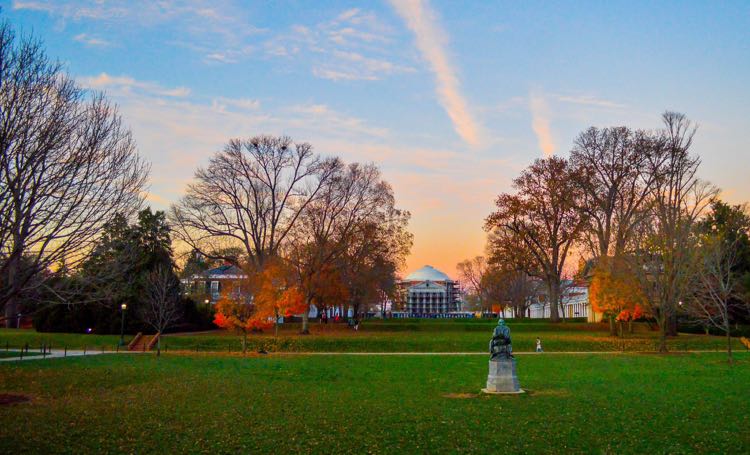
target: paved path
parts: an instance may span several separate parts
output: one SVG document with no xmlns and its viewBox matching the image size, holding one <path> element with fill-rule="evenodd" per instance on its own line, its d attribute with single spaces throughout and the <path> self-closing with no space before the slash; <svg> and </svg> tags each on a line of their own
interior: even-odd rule
<svg viewBox="0 0 750 455">
<path fill-rule="evenodd" d="M 23 361 L 30 360 L 38 360 L 69 357 L 97 355 L 104 354 L 115 354 L 119 352 L 97 350 L 97 349 L 82 351 L 84 350 L 67 350 L 53 349 L 44 356 L 38 351 L 30 351 L 27 355 L 25 352 L 22 359 L 20 356 L 0 358 L 0 362 L 7 362 L 23 360 Z M 128 351 L 120 351 L 120 353 L 128 353 Z"/>
<path fill-rule="evenodd" d="M 488 352 L 270 352 L 268 356 L 488 356 Z M 66 351 L 54 349 L 44 357 L 37 352 L 32 352 L 28 355 L 24 355 L 23 359 L 16 357 L 0 358 L 0 362 L 7 362 L 23 360 L 41 360 L 45 359 L 108 354 L 143 354 L 139 351 L 137 352 L 121 351 L 117 352 L 113 351 L 89 350 L 70 350 Z M 534 352 L 514 352 L 515 356 L 524 356 L 571 355 L 621 355 L 644 354 L 655 355 L 660 353 L 652 351 L 553 351 L 540 353 Z M 725 351 L 705 350 L 690 350 L 688 351 L 670 351 L 666 354 L 705 353 L 720 353 Z M 222 351 L 214 352 L 199 352 L 202 356 L 214 354 L 222 356 L 227 354 Z M 169 351 L 181 354 L 191 354 L 195 352 L 189 351 Z M 259 353 L 248 351 L 249 356 L 257 357 Z M 231 356 L 237 356 L 238 352 L 234 352 Z"/>
</svg>

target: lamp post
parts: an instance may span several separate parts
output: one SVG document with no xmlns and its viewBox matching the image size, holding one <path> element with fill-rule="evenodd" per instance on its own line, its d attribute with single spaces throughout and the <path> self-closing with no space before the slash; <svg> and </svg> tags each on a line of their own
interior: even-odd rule
<svg viewBox="0 0 750 455">
<path fill-rule="evenodd" d="M 125 315 L 125 312 L 127 308 L 127 306 L 124 302 L 121 306 L 121 333 L 120 346 L 125 346 L 124 337 Z"/>
</svg>

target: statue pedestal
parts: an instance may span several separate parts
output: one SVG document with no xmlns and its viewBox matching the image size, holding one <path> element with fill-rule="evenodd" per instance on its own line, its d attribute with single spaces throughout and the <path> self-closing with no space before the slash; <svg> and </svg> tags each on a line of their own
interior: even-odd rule
<svg viewBox="0 0 750 455">
<path fill-rule="evenodd" d="M 501 358 L 489 361 L 489 371 L 486 388 L 482 389 L 482 392 L 490 394 L 520 394 L 525 392 L 520 387 L 519 381 L 516 372 L 516 360 L 512 358 Z"/>
</svg>

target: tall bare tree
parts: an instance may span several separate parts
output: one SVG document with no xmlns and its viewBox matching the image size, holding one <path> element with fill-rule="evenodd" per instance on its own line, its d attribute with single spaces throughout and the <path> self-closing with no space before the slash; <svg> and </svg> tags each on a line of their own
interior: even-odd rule
<svg viewBox="0 0 750 455">
<path fill-rule="evenodd" d="M 118 212 L 130 217 L 140 206 L 148 167 L 138 156 L 130 132 L 124 127 L 115 107 L 100 94 L 92 94 L 83 90 L 63 72 L 61 64 L 48 58 L 39 42 L 27 37 L 18 38 L 6 22 L 0 25 L 0 186 L 0 307 L 4 307 L 7 326 L 13 325 L 21 296 L 48 283 L 49 270 L 56 264 L 64 262 L 69 268 L 75 268 L 107 222 Z"/>
<path fill-rule="evenodd" d="M 662 154 L 655 153 L 661 147 L 662 137 L 642 131 L 632 131 L 626 127 L 600 129 L 592 127 L 580 134 L 576 140 L 570 158 L 571 164 L 579 170 L 577 184 L 581 187 L 583 198 L 579 207 L 587 219 L 586 234 L 581 239 L 595 260 L 623 254 L 638 224 L 648 218 L 647 204 L 658 173 L 650 172 L 654 167 L 647 166 L 648 160 L 664 158 Z"/>
<path fill-rule="evenodd" d="M 692 155 L 690 149 L 696 129 L 682 113 L 666 112 L 663 116 L 664 125 L 662 146 L 652 154 L 646 164 L 649 168 L 648 172 L 655 175 L 653 194 L 650 203 L 650 221 L 641 226 L 637 237 L 638 251 L 632 256 L 633 270 L 638 278 L 645 297 L 646 310 L 656 319 L 660 329 L 659 351 L 667 351 L 667 335 L 676 334 L 676 318 L 678 302 L 686 298 L 695 272 L 696 256 L 694 229 L 696 223 L 717 194 L 717 189 L 696 177 L 700 161 L 699 157 Z"/>
<path fill-rule="evenodd" d="M 148 274 L 144 282 L 145 298 L 145 303 L 139 310 L 141 319 L 148 324 L 157 332 L 157 356 L 160 356 L 161 337 L 165 330 L 178 321 L 181 315 L 179 287 L 179 282 L 173 272 L 164 266 L 159 266 Z"/>
<path fill-rule="evenodd" d="M 497 256 L 507 258 L 528 274 L 542 279 L 546 283 L 550 304 L 552 321 L 559 321 L 558 305 L 560 300 L 562 275 L 570 250 L 579 238 L 586 219 L 578 209 L 582 197 L 580 188 L 573 183 L 577 180 L 577 171 L 564 158 L 554 157 L 538 159 L 514 180 L 515 194 L 501 194 L 496 201 L 497 210 L 485 220 L 485 229 L 493 233 L 491 249 Z"/>
<path fill-rule="evenodd" d="M 228 246 L 240 246 L 247 255 L 246 260 L 256 269 L 261 268 L 267 258 L 277 256 L 280 248 L 301 215 L 318 196 L 335 171 L 341 167 L 338 160 L 323 159 L 313 153 L 312 147 L 306 143 L 293 143 L 289 137 L 256 136 L 248 139 L 232 139 L 223 150 L 215 154 L 207 167 L 198 169 L 195 174 L 195 181 L 188 186 L 186 194 L 171 210 L 171 219 L 177 236 L 206 257 L 230 261 L 237 259 L 221 256 Z"/>
</svg>

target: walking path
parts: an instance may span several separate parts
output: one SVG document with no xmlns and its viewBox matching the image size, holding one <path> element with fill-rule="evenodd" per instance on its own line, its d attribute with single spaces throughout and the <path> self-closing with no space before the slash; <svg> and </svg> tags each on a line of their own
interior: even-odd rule
<svg viewBox="0 0 750 455">
<path fill-rule="evenodd" d="M 55 358 L 75 357 L 80 356 L 86 356 L 106 354 L 116 354 L 119 352 L 95 350 L 97 349 L 89 350 L 70 350 L 53 349 L 44 356 L 39 352 L 31 351 L 28 353 L 24 353 L 23 357 L 17 356 L 0 358 L 0 362 L 7 362 L 23 360 L 23 361 L 30 360 L 39 360 Z M 126 351 L 121 351 L 118 353 L 129 353 Z"/>
<path fill-rule="evenodd" d="M 270 352 L 268 356 L 488 356 L 488 352 Z M 141 354 L 141 352 L 88 350 L 84 352 L 83 350 L 60 350 L 56 349 L 44 356 L 37 352 L 24 354 L 23 358 L 17 357 L 0 358 L 0 362 L 9 362 L 23 360 L 41 360 L 45 359 L 108 354 Z M 660 354 L 654 351 L 553 351 L 551 352 L 514 352 L 514 356 L 541 355 L 605 355 Z M 667 355 L 673 354 L 698 353 L 719 353 L 725 351 L 705 350 L 690 350 L 686 351 L 668 351 Z M 219 351 L 215 352 L 200 352 L 202 356 L 214 354 L 225 356 L 226 352 Z M 193 351 L 170 351 L 171 353 L 186 354 L 193 354 Z M 260 355 L 255 352 L 247 352 L 254 357 Z M 237 356 L 237 352 L 231 356 Z"/>
<path fill-rule="evenodd" d="M 341 355 L 364 356 L 486 356 L 490 357 L 488 352 L 273 352 L 268 355 L 280 356 L 293 355 L 319 355 L 330 356 Z M 656 351 L 558 351 L 530 352 L 527 351 L 523 352 L 513 352 L 513 356 L 540 355 L 613 355 L 636 354 L 660 354 Z M 681 350 L 679 351 L 669 351 L 665 354 L 702 353 L 720 353 L 726 351 L 704 350 Z"/>
</svg>

